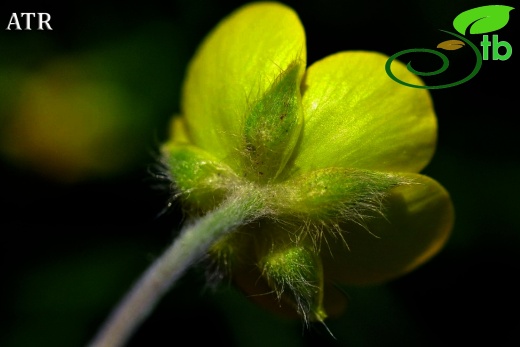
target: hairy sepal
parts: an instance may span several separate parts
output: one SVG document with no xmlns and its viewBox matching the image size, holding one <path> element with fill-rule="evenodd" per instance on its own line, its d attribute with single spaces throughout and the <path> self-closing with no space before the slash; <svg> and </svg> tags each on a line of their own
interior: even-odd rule
<svg viewBox="0 0 520 347">
<path fill-rule="evenodd" d="M 271 86 L 260 99 L 252 105 L 245 119 L 243 153 L 245 174 L 254 181 L 265 182 L 274 180 L 282 170 L 289 159 L 297 142 L 301 130 L 303 117 L 300 90 L 300 83 L 304 69 L 300 62 L 295 61 L 273 81 Z"/>
<path fill-rule="evenodd" d="M 229 167 L 221 162 L 205 151 L 197 147 L 187 144 L 170 144 L 163 149 L 177 195 L 184 199 L 191 208 L 203 211 L 207 211 L 217 206 L 232 189 L 238 185 L 239 179 Z"/>
<path fill-rule="evenodd" d="M 323 321 L 327 316 L 323 307 L 324 280 L 323 275 L 323 269 L 320 257 L 311 249 L 302 244 L 296 244 L 290 243 L 285 245 L 279 242 L 273 244 L 268 253 L 260 258 L 258 265 L 264 278 L 269 286 L 276 294 L 278 300 L 289 304 L 295 309 L 305 322 L 314 321 Z"/>
<path fill-rule="evenodd" d="M 312 219 L 357 219 L 363 216 L 365 211 L 381 210 L 381 201 L 383 196 L 392 188 L 397 186 L 411 183 L 411 181 L 400 176 L 389 173 L 347 168 L 327 168 L 313 171 L 297 176 L 284 183 L 278 194 L 273 196 L 273 203 L 278 206 L 289 214 L 305 215 Z"/>
</svg>

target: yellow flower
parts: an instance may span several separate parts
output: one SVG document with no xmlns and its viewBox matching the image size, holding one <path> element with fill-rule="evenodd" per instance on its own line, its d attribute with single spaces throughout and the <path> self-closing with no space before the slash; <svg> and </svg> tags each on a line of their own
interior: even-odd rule
<svg viewBox="0 0 520 347">
<path fill-rule="evenodd" d="M 261 217 L 218 240 L 210 249 L 209 256 L 214 262 L 209 274 L 216 278 L 228 276 L 249 295 L 275 311 L 300 315 L 306 320 L 322 321 L 329 315 L 341 312 L 343 299 L 335 289 L 336 284 L 364 284 L 379 283 L 407 273 L 432 257 L 446 242 L 453 224 L 453 208 L 449 195 L 438 182 L 419 173 L 430 161 L 435 150 L 437 125 L 429 91 L 404 86 L 393 81 L 385 73 L 386 56 L 377 52 L 357 51 L 338 52 L 306 67 L 306 49 L 304 29 L 293 10 L 279 3 L 261 2 L 245 5 L 223 20 L 203 42 L 189 66 L 183 90 L 181 116 L 173 118 L 171 138 L 163 148 L 173 181 L 188 213 L 193 217 L 210 211 L 232 194 L 252 194 L 258 197 Z M 400 79 L 413 84 L 422 82 L 402 64 L 395 61 L 393 71 Z"/>
</svg>

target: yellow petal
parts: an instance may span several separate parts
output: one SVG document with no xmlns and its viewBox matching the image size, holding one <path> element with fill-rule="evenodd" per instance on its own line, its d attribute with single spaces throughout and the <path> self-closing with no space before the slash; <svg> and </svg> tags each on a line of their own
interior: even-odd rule
<svg viewBox="0 0 520 347">
<path fill-rule="evenodd" d="M 345 284 L 367 284 L 381 282 L 409 272 L 429 259 L 439 251 L 445 243 L 451 231 L 454 219 L 454 213 L 451 200 L 446 190 L 438 183 L 429 177 L 417 174 L 407 174 L 402 177 L 415 180 L 416 184 L 400 186 L 393 189 L 384 203 L 385 208 L 384 213 L 386 218 L 376 215 L 371 219 L 366 219 L 366 229 L 353 223 L 343 226 L 344 233 L 344 241 L 330 237 L 327 239 L 330 249 L 324 246 L 321 252 L 323 256 L 325 275 L 329 280 L 333 279 Z"/>
<path fill-rule="evenodd" d="M 278 3 L 255 3 L 242 7 L 223 20 L 205 40 L 197 52 L 188 69 L 183 91 L 182 112 L 187 122 L 190 137 L 194 144 L 210 152 L 219 159 L 237 156 L 237 151 L 243 151 L 245 119 L 247 113 L 255 102 L 261 99 L 275 81 L 293 62 L 301 66 L 297 83 L 301 80 L 306 62 L 305 37 L 304 30 L 296 13 L 290 8 Z"/>
<path fill-rule="evenodd" d="M 305 120 L 301 145 L 298 156 L 295 161 L 296 169 L 308 170 L 333 166 L 351 167 L 383 171 L 418 172 L 429 162 L 433 154 L 436 141 L 437 122 L 428 90 L 407 87 L 393 81 L 385 72 L 385 63 L 388 57 L 376 52 L 351 51 L 337 53 L 317 62 L 309 67 L 302 85 L 304 114 Z M 422 84 L 418 77 L 409 72 L 403 64 L 395 61 L 395 75 L 409 83 Z"/>
<path fill-rule="evenodd" d="M 177 144 L 186 143 L 190 143 L 189 136 L 187 132 L 185 119 L 179 115 L 175 115 L 171 118 L 170 122 L 169 141 L 165 143 L 165 147 L 173 143 Z"/>
</svg>

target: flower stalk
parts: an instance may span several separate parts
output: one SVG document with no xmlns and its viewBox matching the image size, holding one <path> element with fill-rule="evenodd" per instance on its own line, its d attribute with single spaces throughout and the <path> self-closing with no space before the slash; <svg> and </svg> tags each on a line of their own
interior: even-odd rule
<svg viewBox="0 0 520 347">
<path fill-rule="evenodd" d="M 220 238 L 240 226 L 260 217 L 266 212 L 261 198 L 246 189 L 241 189 L 224 201 L 216 208 L 192 223 L 187 224 L 176 239 L 148 269 L 134 285 L 131 290 L 116 307 L 97 335 L 88 346 L 93 347 L 116 347 L 123 346 L 142 322 L 146 319 L 157 303 L 191 265 L 201 259 L 206 253 L 211 245 Z"/>
</svg>

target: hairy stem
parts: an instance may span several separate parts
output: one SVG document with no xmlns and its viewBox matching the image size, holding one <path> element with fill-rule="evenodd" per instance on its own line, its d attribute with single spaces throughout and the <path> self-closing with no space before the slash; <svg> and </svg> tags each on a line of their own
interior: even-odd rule
<svg viewBox="0 0 520 347">
<path fill-rule="evenodd" d="M 262 199 L 252 192 L 243 190 L 236 193 L 222 203 L 219 207 L 183 228 L 175 241 L 165 251 L 144 273 L 114 310 L 88 347 L 118 347 L 123 346 L 132 334 L 150 313 L 161 298 L 173 285 L 176 281 L 193 263 L 201 258 L 216 240 L 240 226 L 264 214 L 265 210 L 262 205 Z"/>
</svg>

